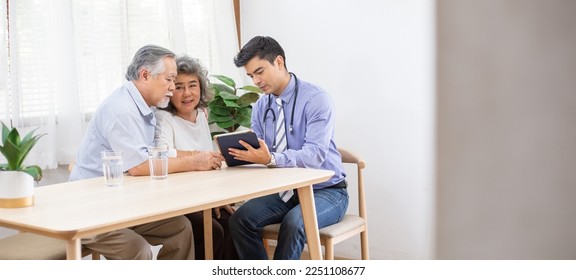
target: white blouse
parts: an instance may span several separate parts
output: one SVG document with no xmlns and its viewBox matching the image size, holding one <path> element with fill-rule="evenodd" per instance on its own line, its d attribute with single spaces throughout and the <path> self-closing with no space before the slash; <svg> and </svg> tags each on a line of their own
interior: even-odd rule
<svg viewBox="0 0 576 280">
<path fill-rule="evenodd" d="M 189 151 L 193 150 L 206 151 L 213 151 L 213 144 L 206 115 L 203 110 L 198 110 L 197 118 L 195 123 L 186 120 L 167 111 L 157 110 L 155 114 L 157 121 L 156 135 L 155 139 L 168 143 L 169 147 L 178 150 L 185 150 Z"/>
</svg>

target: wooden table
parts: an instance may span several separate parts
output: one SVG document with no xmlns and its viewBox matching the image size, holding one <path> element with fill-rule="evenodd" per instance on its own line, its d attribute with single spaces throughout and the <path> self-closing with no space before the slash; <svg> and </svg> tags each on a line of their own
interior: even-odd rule
<svg viewBox="0 0 576 280">
<path fill-rule="evenodd" d="M 322 259 L 319 235 L 312 189 L 312 184 L 326 181 L 333 175 L 333 171 L 298 168 L 268 168 L 258 165 L 249 165 L 240 167 L 226 167 L 220 170 L 188 172 L 170 174 L 166 180 L 156 181 L 147 176 L 138 177 L 126 176 L 121 187 L 105 187 L 103 177 L 38 187 L 35 191 L 35 203 L 32 207 L 8 209 L 0 207 L 0 226 L 65 240 L 67 241 L 67 259 L 81 259 L 81 239 L 107 232 L 199 211 L 204 211 L 205 247 L 206 259 L 213 259 L 212 246 L 211 208 L 291 189 L 299 189 L 298 193 L 301 204 L 311 259 Z"/>
</svg>

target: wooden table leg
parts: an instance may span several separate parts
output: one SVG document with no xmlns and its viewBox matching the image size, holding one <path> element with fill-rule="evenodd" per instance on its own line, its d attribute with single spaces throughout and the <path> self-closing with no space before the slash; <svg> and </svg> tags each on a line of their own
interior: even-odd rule
<svg viewBox="0 0 576 280">
<path fill-rule="evenodd" d="M 213 258 L 213 252 L 212 221 L 212 209 L 203 210 L 204 235 L 205 256 L 205 260 L 212 260 Z"/>
<path fill-rule="evenodd" d="M 66 240 L 66 251 L 67 259 L 70 260 L 79 260 L 82 258 L 81 253 L 81 239 L 74 239 L 70 240 Z"/>
<path fill-rule="evenodd" d="M 301 188 L 299 188 L 297 192 L 302 210 L 303 217 L 305 230 L 307 238 L 308 246 L 309 251 L 311 260 L 322 260 L 322 256 L 320 240 L 315 206 L 313 194 L 313 190 L 312 185 Z"/>
</svg>

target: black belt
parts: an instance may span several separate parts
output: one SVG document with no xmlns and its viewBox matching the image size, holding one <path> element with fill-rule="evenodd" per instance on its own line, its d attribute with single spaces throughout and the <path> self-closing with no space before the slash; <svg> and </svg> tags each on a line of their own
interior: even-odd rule
<svg viewBox="0 0 576 280">
<path fill-rule="evenodd" d="M 329 186 L 323 188 L 323 189 L 330 188 L 347 188 L 347 182 L 345 179 L 340 182 L 336 184 Z M 289 199 L 297 199 L 298 201 L 298 196 L 296 195 Z M 296 192 L 300 189 L 294 189 L 295 193 L 298 193 Z"/>
<path fill-rule="evenodd" d="M 345 179 L 340 182 L 331 186 L 324 187 L 327 188 L 347 188 L 348 185 L 346 180 Z"/>
</svg>

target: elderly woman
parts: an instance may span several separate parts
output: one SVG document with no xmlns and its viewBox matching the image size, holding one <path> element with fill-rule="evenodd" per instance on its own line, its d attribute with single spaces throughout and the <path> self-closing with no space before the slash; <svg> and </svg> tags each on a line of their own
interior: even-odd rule
<svg viewBox="0 0 576 280">
<path fill-rule="evenodd" d="M 196 166 L 195 170 L 210 170 L 220 168 L 223 158 L 220 153 L 214 151 L 207 119 L 206 106 L 212 95 L 208 86 L 207 72 L 197 59 L 186 56 L 176 58 L 177 74 L 175 81 L 175 89 L 167 107 L 156 112 L 156 116 L 158 123 L 155 140 L 167 143 L 169 147 L 176 150 L 177 157 L 192 157 Z M 213 243 L 214 259 L 238 259 L 233 242 L 228 230 L 228 219 L 234 211 L 230 206 L 227 205 L 214 209 L 212 222 L 213 230 Z M 193 226 L 196 259 L 205 259 L 202 211 L 185 215 Z"/>
</svg>

